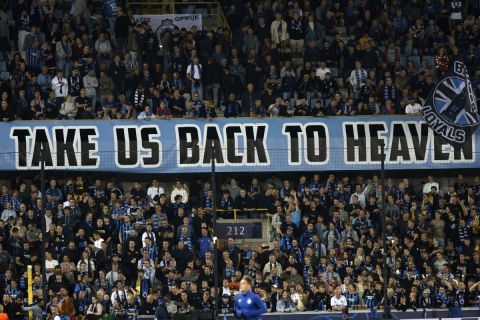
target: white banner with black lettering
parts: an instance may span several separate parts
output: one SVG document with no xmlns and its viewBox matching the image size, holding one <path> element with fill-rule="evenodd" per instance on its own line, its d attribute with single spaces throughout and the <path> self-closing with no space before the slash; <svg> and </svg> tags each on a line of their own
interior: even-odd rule
<svg viewBox="0 0 480 320">
<path fill-rule="evenodd" d="M 160 39 L 164 32 L 168 30 L 172 30 L 177 26 L 180 30 L 184 28 L 189 32 L 194 25 L 198 30 L 202 30 L 202 14 L 165 14 L 161 15 L 134 15 L 135 23 L 148 23 L 152 30 L 157 36 Z"/>
</svg>

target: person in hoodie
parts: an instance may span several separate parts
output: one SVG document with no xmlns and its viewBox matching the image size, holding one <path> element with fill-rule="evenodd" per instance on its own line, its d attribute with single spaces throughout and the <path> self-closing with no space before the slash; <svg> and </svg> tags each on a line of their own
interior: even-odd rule
<svg viewBox="0 0 480 320">
<path fill-rule="evenodd" d="M 188 203 L 189 194 L 188 190 L 185 185 L 180 181 L 182 180 L 176 180 L 174 188 L 172 190 L 171 195 L 171 199 L 172 203 L 176 202 L 175 199 L 176 196 L 179 195 L 182 197 L 182 203 Z"/>
</svg>

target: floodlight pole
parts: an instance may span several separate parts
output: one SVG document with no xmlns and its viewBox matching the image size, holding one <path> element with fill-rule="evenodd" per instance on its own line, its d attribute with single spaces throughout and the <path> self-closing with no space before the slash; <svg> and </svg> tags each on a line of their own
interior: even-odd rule
<svg viewBox="0 0 480 320">
<path fill-rule="evenodd" d="M 42 283 L 42 288 L 44 307 L 46 304 L 49 300 L 47 289 L 46 268 L 46 257 L 45 246 L 47 239 L 46 221 L 45 217 L 46 201 L 46 196 L 45 183 L 46 185 L 45 176 L 45 161 L 44 148 L 42 144 L 40 158 L 41 156 L 40 178 L 41 184 L 40 188 L 41 192 L 41 198 L 42 202 L 41 209 L 41 224 L 42 240 L 40 244 L 41 246 L 41 261 Z"/>
<path fill-rule="evenodd" d="M 381 154 L 381 184 L 382 188 L 381 197 L 381 210 L 380 214 L 381 216 L 382 232 L 383 250 L 384 254 L 383 261 L 383 274 L 384 278 L 383 293 L 383 302 L 384 313 L 386 312 L 387 304 L 387 284 L 388 280 L 387 271 L 387 260 L 388 252 L 387 254 L 386 231 L 386 225 L 385 216 L 386 212 L 385 192 L 385 144 L 382 142 L 380 142 Z"/>
<path fill-rule="evenodd" d="M 220 293 L 218 284 L 219 280 L 218 269 L 218 239 L 216 235 L 216 222 L 217 216 L 216 209 L 217 211 L 216 196 L 216 169 L 215 162 L 216 158 L 215 151 L 215 146 L 212 139 L 211 153 L 212 159 L 211 175 L 212 197 L 212 215 L 213 213 L 212 222 L 212 235 L 214 244 L 213 253 L 213 260 L 214 288 L 215 296 L 214 315 L 214 319 L 217 319 L 219 314 L 219 301 L 220 303 L 219 295 Z"/>
</svg>

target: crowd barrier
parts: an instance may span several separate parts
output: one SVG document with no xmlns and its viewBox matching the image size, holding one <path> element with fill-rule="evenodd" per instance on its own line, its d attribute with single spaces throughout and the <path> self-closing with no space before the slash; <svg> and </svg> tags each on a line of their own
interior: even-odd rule
<svg viewBox="0 0 480 320">
<path fill-rule="evenodd" d="M 239 219 L 248 218 L 252 218 L 252 214 L 253 215 L 257 218 L 262 218 L 266 217 L 268 213 L 268 209 L 262 208 L 246 208 L 242 209 L 216 209 L 217 215 L 217 217 L 222 217 L 222 214 L 233 214 L 233 218 L 235 222 Z M 206 208 L 205 211 L 210 212 L 214 211 L 213 210 L 213 209 Z"/>
<path fill-rule="evenodd" d="M 480 307 L 473 307 L 469 308 L 464 308 L 462 317 L 456 318 L 448 318 L 448 310 L 442 309 L 427 309 L 426 318 L 422 311 L 392 312 L 393 319 L 407 319 L 412 320 L 421 319 L 438 320 L 442 319 L 457 320 L 480 320 Z M 270 313 L 262 315 L 262 319 L 267 320 L 330 320 L 339 320 L 344 319 L 342 313 L 321 311 L 319 312 L 277 313 Z M 358 320 L 372 320 L 370 310 L 356 310 L 349 312 L 349 319 Z M 232 315 L 221 315 L 217 318 L 220 320 L 232 320 L 237 319 Z M 142 316 L 138 318 L 149 320 L 158 320 L 150 316 Z M 382 312 L 380 311 L 376 314 L 376 319 L 382 319 Z"/>
</svg>

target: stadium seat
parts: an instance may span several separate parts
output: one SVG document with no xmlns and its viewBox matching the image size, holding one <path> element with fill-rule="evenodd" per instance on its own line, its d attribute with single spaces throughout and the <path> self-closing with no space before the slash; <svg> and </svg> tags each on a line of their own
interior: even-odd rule
<svg viewBox="0 0 480 320">
<path fill-rule="evenodd" d="M 7 70 L 7 66 L 5 61 L 0 61 L 0 72 L 6 72 Z"/>
<path fill-rule="evenodd" d="M 8 80 L 10 76 L 9 72 L 5 71 L 3 72 L 1 72 L 0 75 L 1 79 L 6 80 Z"/>
<path fill-rule="evenodd" d="M 194 13 L 198 14 L 207 15 L 208 13 L 208 9 L 206 8 L 195 8 L 195 12 Z"/>
<path fill-rule="evenodd" d="M 343 79 L 339 77 L 335 77 L 334 79 L 337 84 L 337 85 L 339 88 L 343 88 L 344 86 Z"/>
<path fill-rule="evenodd" d="M 427 61 L 427 65 L 430 67 L 436 66 L 435 65 L 435 58 L 432 56 L 425 56 L 424 55 L 423 60 Z"/>
<path fill-rule="evenodd" d="M 420 57 L 418 56 L 411 56 L 407 59 L 410 60 L 414 63 L 414 64 L 416 68 L 419 68 L 420 66 Z"/>
<path fill-rule="evenodd" d="M 331 69 L 330 67 L 331 75 L 331 76 L 335 78 L 338 77 L 339 73 L 339 72 L 338 68 L 332 67 Z"/>
</svg>

